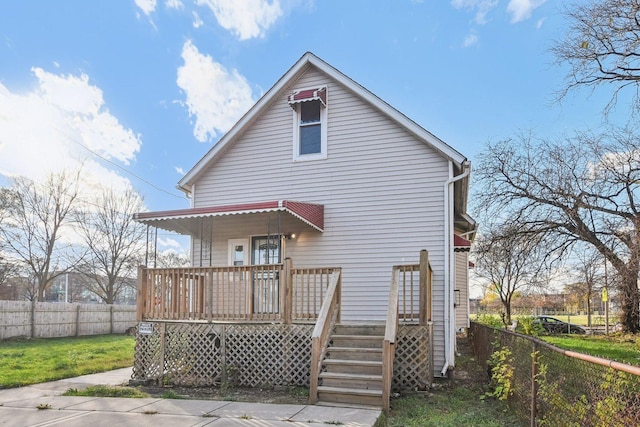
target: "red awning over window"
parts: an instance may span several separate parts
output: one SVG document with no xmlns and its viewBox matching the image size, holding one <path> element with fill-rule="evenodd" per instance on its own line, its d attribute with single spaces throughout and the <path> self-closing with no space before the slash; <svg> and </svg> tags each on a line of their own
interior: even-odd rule
<svg viewBox="0 0 640 427">
<path fill-rule="evenodd" d="M 459 252 L 463 252 L 470 251 L 471 247 L 471 242 L 468 240 L 458 235 L 454 234 L 454 251 Z"/>
<path fill-rule="evenodd" d="M 327 90 L 325 86 L 320 88 L 316 88 L 296 91 L 291 94 L 288 99 L 289 104 L 294 104 L 307 101 L 320 100 L 325 107 L 326 105 L 326 98 Z"/>
</svg>

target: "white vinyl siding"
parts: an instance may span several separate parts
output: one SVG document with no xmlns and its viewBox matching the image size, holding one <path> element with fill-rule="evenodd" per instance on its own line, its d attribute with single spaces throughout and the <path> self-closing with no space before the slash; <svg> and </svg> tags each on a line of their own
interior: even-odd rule
<svg viewBox="0 0 640 427">
<path fill-rule="evenodd" d="M 392 265 L 418 263 L 420 249 L 427 249 L 434 272 L 433 313 L 437 372 L 444 363 L 444 288 L 443 284 L 444 236 L 443 186 L 448 178 L 448 166 L 445 158 L 367 103 L 312 67 L 297 81 L 292 83 L 219 158 L 199 176 L 193 207 L 235 204 L 284 199 L 321 204 L 325 207 L 325 232 L 321 233 L 305 228 L 295 239 L 286 242 L 284 256 L 291 257 L 296 266 L 339 266 L 343 268 L 342 320 L 382 320 L 386 313 Z M 291 108 L 286 101 L 293 88 L 325 85 L 331 95 L 327 108 L 327 159 L 319 162 L 293 162 Z M 248 221 L 240 216 L 231 216 L 225 226 L 214 227 L 213 265 L 227 264 L 227 239 L 246 238 L 252 234 L 266 235 L 267 217 Z M 198 243 L 194 243 L 194 260 L 198 257 Z"/>
<path fill-rule="evenodd" d="M 468 252 L 455 252 L 455 289 L 459 291 L 458 299 L 460 303 L 456 308 L 456 329 L 469 327 L 469 314 L 468 297 L 469 293 L 468 276 Z"/>
</svg>

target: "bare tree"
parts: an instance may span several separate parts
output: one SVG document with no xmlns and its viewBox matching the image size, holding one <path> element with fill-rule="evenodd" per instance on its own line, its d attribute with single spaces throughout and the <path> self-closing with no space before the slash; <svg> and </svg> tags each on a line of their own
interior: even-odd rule
<svg viewBox="0 0 640 427">
<path fill-rule="evenodd" d="M 640 332 L 640 293 L 638 287 L 638 275 L 640 271 L 640 206 L 636 200 L 640 195 L 640 142 L 632 131 L 612 129 L 604 135 L 581 133 L 563 140 L 535 141 L 529 135 L 522 135 L 515 139 L 490 144 L 480 156 L 476 176 L 480 180 L 483 193 L 478 196 L 479 206 L 489 217 L 508 218 L 511 223 L 517 224 L 520 234 L 534 234 L 540 236 L 549 252 L 563 253 L 578 243 L 585 243 L 599 252 L 617 270 L 619 290 L 622 296 L 622 322 L 627 331 Z"/>
<path fill-rule="evenodd" d="M 18 266 L 14 263 L 5 259 L 0 253 L 0 288 L 4 286 L 8 283 L 9 279 L 13 278 L 18 272 Z"/>
<path fill-rule="evenodd" d="M 176 268 L 189 267 L 191 264 L 191 260 L 187 254 L 180 253 L 172 251 L 168 251 L 158 254 L 156 261 L 157 261 L 157 268 Z"/>
<path fill-rule="evenodd" d="M 511 323 L 513 297 L 519 294 L 525 294 L 542 287 L 546 284 L 545 264 L 546 254 L 542 249 L 536 236 L 520 234 L 517 229 L 509 225 L 505 225 L 494 228 L 484 235 L 480 235 L 476 240 L 474 249 L 475 261 L 474 273 L 488 281 L 488 291 L 493 292 L 498 296 L 505 311 L 503 320 L 506 326 Z"/>
<path fill-rule="evenodd" d="M 133 220 L 133 214 L 143 210 L 143 203 L 138 194 L 131 188 L 119 194 L 111 190 L 105 190 L 98 199 L 95 205 L 79 214 L 78 221 L 80 232 L 89 251 L 85 261 L 81 264 L 80 271 L 91 279 L 87 288 L 108 304 L 113 304 L 119 294 L 129 283 L 126 278 L 131 276 L 140 262 L 145 242 L 145 227 Z"/>
<path fill-rule="evenodd" d="M 14 179 L 12 188 L 3 190 L 4 217 L 0 225 L 0 248 L 25 266 L 32 279 L 34 300 L 42 300 L 45 291 L 55 278 L 72 268 L 74 262 L 73 245 L 61 241 L 61 233 L 71 222 L 78 195 L 78 174 L 61 173 L 48 175 L 42 186 L 25 178 Z"/>
<path fill-rule="evenodd" d="M 575 261 L 573 264 L 573 269 L 581 281 L 567 286 L 566 291 L 576 299 L 578 306 L 582 306 L 586 308 L 588 319 L 588 326 L 592 327 L 592 301 L 594 296 L 602 283 L 604 275 L 602 270 L 603 266 L 603 261 L 602 256 L 591 247 L 586 248 L 582 247 L 577 250 L 575 256 Z"/>
<path fill-rule="evenodd" d="M 640 29 L 640 0 L 603 0 L 594 2 L 582 2 L 569 5 L 565 10 L 570 26 L 564 37 L 556 41 L 551 50 L 560 66 L 570 66 L 564 87 L 559 94 L 560 99 L 571 90 L 582 87 L 594 89 L 600 86 L 610 84 L 615 87 L 608 109 L 614 104 L 621 90 L 628 87 L 635 87 L 634 104 L 635 110 L 640 107 Z"/>
</svg>

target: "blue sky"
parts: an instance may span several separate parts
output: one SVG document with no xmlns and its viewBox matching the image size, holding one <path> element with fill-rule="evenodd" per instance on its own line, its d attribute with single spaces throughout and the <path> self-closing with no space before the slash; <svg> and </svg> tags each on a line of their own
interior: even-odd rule
<svg viewBox="0 0 640 427">
<path fill-rule="evenodd" d="M 566 69 L 554 65 L 548 50 L 554 38 L 560 37 L 566 24 L 560 10 L 562 3 L 554 0 L 393 0 L 227 0 L 22 0 L 4 3 L 0 23 L 0 184 L 7 185 L 9 177 L 22 175 L 38 181 L 50 170 L 82 166 L 86 183 L 110 183 L 115 186 L 133 185 L 144 197 L 149 210 L 188 208 L 188 202 L 174 185 L 246 110 L 286 72 L 305 52 L 310 50 L 467 156 L 472 161 L 486 143 L 527 129 L 544 136 L 599 126 L 606 97 L 578 92 L 559 104 L 553 102 L 553 94 L 561 86 Z"/>
</svg>

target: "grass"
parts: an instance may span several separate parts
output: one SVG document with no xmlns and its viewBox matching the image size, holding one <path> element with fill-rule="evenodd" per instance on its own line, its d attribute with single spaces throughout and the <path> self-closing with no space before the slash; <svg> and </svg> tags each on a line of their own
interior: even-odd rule
<svg viewBox="0 0 640 427">
<path fill-rule="evenodd" d="M 467 349 L 462 355 L 456 358 L 456 379 L 451 382 L 442 383 L 437 387 L 426 393 L 409 395 L 392 400 L 392 409 L 387 415 L 383 415 L 375 427 L 512 427 L 525 425 L 508 407 L 505 403 L 486 396 L 488 379 L 473 357 L 469 355 L 468 345 L 458 338 L 459 350 Z"/>
<path fill-rule="evenodd" d="M 588 317 L 585 313 L 585 315 L 550 315 L 548 316 L 553 317 L 565 322 L 583 326 L 588 326 Z M 593 314 L 591 317 L 592 326 L 605 326 L 605 316 L 601 315 L 597 315 Z M 612 330 L 614 326 L 619 320 L 619 315 L 609 315 L 609 324 Z"/>
<path fill-rule="evenodd" d="M 185 399 L 185 397 L 172 390 L 168 390 L 164 392 L 163 392 L 161 396 L 164 399 Z"/>
<path fill-rule="evenodd" d="M 549 314 L 548 316 L 553 317 L 559 320 L 577 325 L 586 326 L 588 325 L 588 316 L 586 315 Z M 491 313 L 481 313 L 483 314 L 470 316 L 470 320 L 482 323 L 482 318 L 487 319 L 493 319 L 497 322 L 497 326 L 502 327 L 501 321 L 501 317 L 499 314 Z M 605 326 L 605 316 L 593 314 L 591 317 L 592 326 Z M 619 315 L 609 314 L 609 324 L 612 329 L 619 320 Z M 533 315 L 512 315 L 512 319 L 517 319 L 521 317 L 530 317 Z"/>
<path fill-rule="evenodd" d="M 604 358 L 633 365 L 640 365 L 640 337 L 635 337 L 629 334 L 615 334 L 611 335 L 564 336 L 542 336 L 541 339 L 554 345 L 561 348 Z"/>
<path fill-rule="evenodd" d="M 111 397 L 134 398 L 144 398 L 149 396 L 149 395 L 137 389 L 128 387 L 115 387 L 100 385 L 95 386 L 90 386 L 83 390 L 78 390 L 73 388 L 64 393 L 63 396 L 78 396 L 101 397 Z"/>
<path fill-rule="evenodd" d="M 472 390 L 466 390 L 461 386 L 453 390 L 444 393 L 438 392 L 431 396 L 426 397 L 420 396 L 411 396 L 395 400 L 393 409 L 377 427 L 495 427 L 522 426 L 523 422 L 507 410 L 503 404 L 494 400 L 481 400 L 480 395 Z"/>
<path fill-rule="evenodd" d="M 91 373 L 102 372 L 133 365 L 135 339 L 125 335 L 101 335 L 95 336 L 63 338 L 8 340 L 0 342 L 0 389 L 16 387 L 67 378 Z"/>
</svg>

